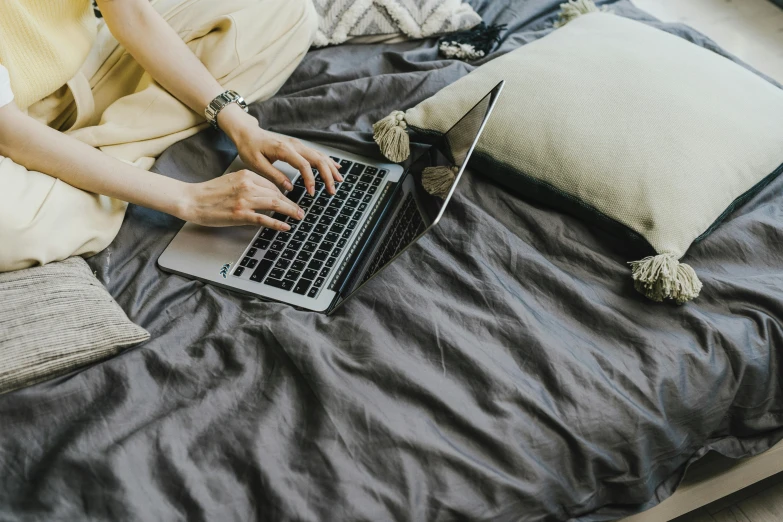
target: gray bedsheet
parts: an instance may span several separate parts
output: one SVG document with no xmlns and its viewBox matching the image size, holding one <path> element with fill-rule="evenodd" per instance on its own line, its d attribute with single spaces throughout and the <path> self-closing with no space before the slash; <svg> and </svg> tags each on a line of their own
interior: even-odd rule
<svg viewBox="0 0 783 522">
<path fill-rule="evenodd" d="M 706 286 L 700 299 L 683 307 L 648 302 L 633 290 L 623 244 L 557 211 L 529 203 L 470 173 L 440 229 L 409 252 L 331 318 L 257 300 L 159 271 L 155 261 L 182 223 L 159 213 L 132 206 L 115 244 L 89 262 L 130 317 L 152 333 L 153 340 L 114 359 L 75 374 L 0 397 L 0 520 L 342 520 L 526 520 L 609 520 L 653 506 L 672 493 L 688 465 L 711 450 L 736 458 L 762 452 L 783 437 L 780 350 L 783 340 L 783 179 L 778 179 L 687 255 Z M 345 47 L 313 51 L 276 98 L 252 108 L 268 128 L 374 156 L 370 124 L 394 109 L 409 108 L 470 71 L 474 66 L 438 58 L 434 41 Z M 156 171 L 192 182 L 221 173 L 235 154 L 227 139 L 210 130 L 173 147 L 158 160 Z M 475 0 L 486 21 L 510 25 L 499 54 L 546 35 L 559 0 Z M 614 9 L 714 49 L 713 43 L 684 26 L 659 24 L 624 1 Z"/>
</svg>

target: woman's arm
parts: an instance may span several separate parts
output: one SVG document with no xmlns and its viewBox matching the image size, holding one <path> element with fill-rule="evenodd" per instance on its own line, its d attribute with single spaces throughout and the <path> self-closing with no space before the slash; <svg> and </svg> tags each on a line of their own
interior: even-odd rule
<svg viewBox="0 0 783 522">
<path fill-rule="evenodd" d="M 225 91 L 176 33 L 146 0 L 98 0 L 98 4 L 109 29 L 116 38 L 151 76 L 167 90 L 197 113 L 203 115 L 206 107 L 215 97 Z M 260 128 L 256 119 L 243 111 L 234 103 L 219 112 L 218 123 L 234 142 L 243 161 L 260 174 L 275 182 L 278 187 L 290 190 L 291 186 L 287 177 L 271 164 L 278 160 L 285 161 L 301 172 L 311 196 L 315 187 L 311 165 L 318 169 L 330 193 L 335 193 L 334 180 L 342 181 L 337 165 L 326 156 L 301 144 L 298 140 L 278 137 Z"/>
<path fill-rule="evenodd" d="M 243 171 L 219 177 L 204 183 L 186 183 L 137 168 L 116 159 L 67 135 L 52 129 L 28 116 L 18 109 L 13 102 L 0 108 L 0 154 L 27 168 L 54 176 L 69 184 L 87 191 L 102 194 L 174 215 L 182 219 L 205 225 L 220 226 L 252 224 L 286 230 L 291 227 L 255 211 L 272 210 L 300 219 L 304 216 L 301 209 L 285 197 L 271 182 L 249 171 Z"/>
</svg>

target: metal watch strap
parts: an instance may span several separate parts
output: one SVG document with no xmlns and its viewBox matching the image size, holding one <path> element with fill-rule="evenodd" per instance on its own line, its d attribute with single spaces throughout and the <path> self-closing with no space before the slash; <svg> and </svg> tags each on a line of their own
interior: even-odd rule
<svg viewBox="0 0 783 522">
<path fill-rule="evenodd" d="M 248 112 L 247 104 L 242 97 L 236 92 L 231 90 L 227 90 L 213 99 L 205 109 L 205 116 L 207 120 L 213 128 L 218 129 L 217 117 L 221 110 L 230 104 L 235 103 L 246 112 Z"/>
</svg>

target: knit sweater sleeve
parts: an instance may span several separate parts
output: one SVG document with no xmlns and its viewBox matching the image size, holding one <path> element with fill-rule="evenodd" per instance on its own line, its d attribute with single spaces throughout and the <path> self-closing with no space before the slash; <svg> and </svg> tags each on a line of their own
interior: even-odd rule
<svg viewBox="0 0 783 522">
<path fill-rule="evenodd" d="M 11 89 L 10 78 L 7 69 L 0 64 L 0 108 L 10 103 L 14 98 L 13 93 Z"/>
</svg>

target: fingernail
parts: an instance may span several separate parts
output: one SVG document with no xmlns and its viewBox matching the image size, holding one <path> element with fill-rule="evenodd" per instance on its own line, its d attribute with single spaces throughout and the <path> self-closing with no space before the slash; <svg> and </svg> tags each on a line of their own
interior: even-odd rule
<svg viewBox="0 0 783 522">
<path fill-rule="evenodd" d="M 282 229 L 283 231 L 287 231 L 291 229 L 290 225 L 283 223 Z"/>
<path fill-rule="evenodd" d="M 308 190 L 308 192 L 310 196 L 314 196 L 314 187 L 309 187 Z"/>
<path fill-rule="evenodd" d="M 300 208 L 297 213 L 298 216 L 300 220 L 301 219 L 304 217 L 304 211 Z"/>
<path fill-rule="evenodd" d="M 343 182 L 344 178 L 340 175 L 338 174 L 336 177 L 337 181 L 339 182 Z"/>
<path fill-rule="evenodd" d="M 292 190 L 293 188 L 293 186 L 288 180 L 284 185 L 287 191 L 288 190 Z"/>
</svg>

